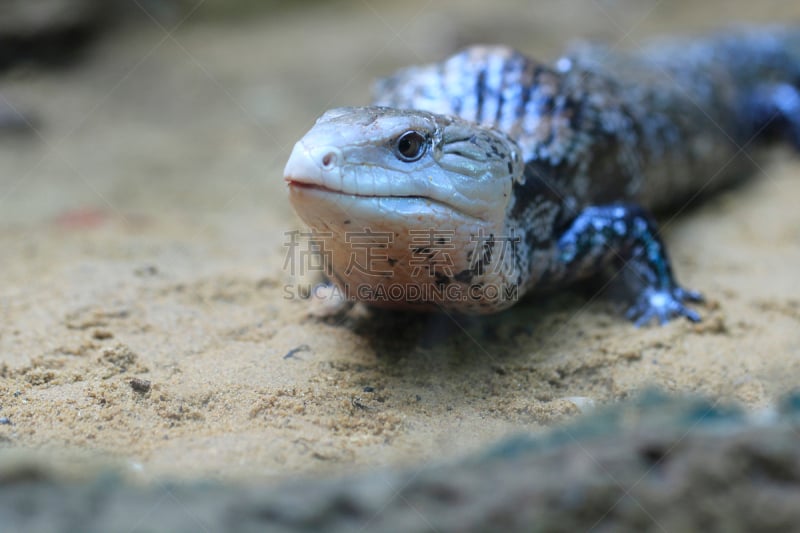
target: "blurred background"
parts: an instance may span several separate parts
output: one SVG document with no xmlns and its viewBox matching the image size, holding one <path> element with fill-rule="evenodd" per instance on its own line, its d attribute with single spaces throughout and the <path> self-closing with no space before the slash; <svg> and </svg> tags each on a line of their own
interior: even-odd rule
<svg viewBox="0 0 800 533">
<path fill-rule="evenodd" d="M 666 32 L 692 33 L 737 22 L 786 21 L 800 10 L 790 1 L 718 1 L 706 2 L 634 0 L 453 1 L 449 0 L 396 2 L 347 0 L 322 1 L 185 0 L 0 0 L 0 224 L 24 223 L 89 207 L 110 211 L 169 211 L 218 212 L 271 208 L 288 217 L 280 171 L 292 145 L 326 108 L 368 102 L 370 80 L 403 65 L 438 60 L 469 42 L 504 42 L 547 60 L 555 57 L 568 41 L 578 38 L 599 39 L 621 48 L 635 48 L 646 36 Z"/>
</svg>

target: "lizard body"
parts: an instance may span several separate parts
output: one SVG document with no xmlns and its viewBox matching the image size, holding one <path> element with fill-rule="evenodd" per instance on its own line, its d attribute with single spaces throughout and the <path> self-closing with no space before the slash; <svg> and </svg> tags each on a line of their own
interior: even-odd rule
<svg viewBox="0 0 800 533">
<path fill-rule="evenodd" d="M 296 146 L 285 169 L 293 206 L 304 221 L 331 237 L 331 278 L 348 296 L 377 305 L 425 309 L 438 308 L 467 313 L 491 313 L 510 306 L 524 293 L 554 289 L 616 269 L 632 297 L 629 316 L 641 324 L 656 318 L 663 323 L 675 315 L 699 321 L 699 315 L 684 304 L 701 296 L 678 285 L 650 210 L 664 210 L 741 177 L 743 168 L 730 163 L 745 149 L 757 149 L 781 138 L 800 145 L 800 30 L 769 28 L 732 31 L 692 42 L 663 41 L 629 54 L 594 45 L 577 46 L 549 67 L 504 46 L 473 46 L 441 63 L 406 68 L 376 84 L 374 106 L 329 110 Z M 354 265 L 354 242 L 359 250 L 380 251 L 364 269 Z"/>
</svg>

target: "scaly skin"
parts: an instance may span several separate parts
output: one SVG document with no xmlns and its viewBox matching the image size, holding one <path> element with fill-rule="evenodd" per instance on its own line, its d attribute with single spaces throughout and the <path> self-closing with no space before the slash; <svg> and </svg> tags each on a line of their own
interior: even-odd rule
<svg viewBox="0 0 800 533">
<path fill-rule="evenodd" d="M 325 233 L 332 278 L 345 295 L 376 305 L 422 309 L 440 308 L 467 313 L 491 313 L 512 305 L 523 293 L 552 289 L 615 270 L 632 295 L 629 316 L 639 324 L 681 316 L 697 322 L 699 315 L 684 304 L 701 296 L 678 285 L 649 209 L 665 209 L 739 178 L 745 170 L 732 163 L 742 147 L 750 150 L 784 138 L 800 147 L 800 31 L 772 29 L 731 32 L 693 43 L 665 42 L 628 55 L 593 46 L 580 46 L 548 68 L 506 47 L 472 47 L 439 64 L 411 67 L 377 83 L 375 106 L 328 111 L 296 146 L 285 169 L 293 207 L 311 227 Z M 425 289 L 412 295 L 408 288 Z"/>
</svg>

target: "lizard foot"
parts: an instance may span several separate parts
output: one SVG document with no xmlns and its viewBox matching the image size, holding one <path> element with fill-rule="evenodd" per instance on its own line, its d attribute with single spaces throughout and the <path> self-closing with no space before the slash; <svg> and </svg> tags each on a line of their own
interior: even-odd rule
<svg viewBox="0 0 800 533">
<path fill-rule="evenodd" d="M 682 316 L 695 323 L 701 320 L 700 315 L 695 311 L 685 306 L 684 302 L 703 302 L 703 297 L 699 292 L 687 290 L 680 287 L 676 287 L 667 290 L 651 288 L 644 289 L 638 297 L 636 302 L 627 312 L 626 316 L 635 322 L 636 327 L 644 326 L 656 317 L 661 325 L 666 324 L 672 317 Z"/>
</svg>

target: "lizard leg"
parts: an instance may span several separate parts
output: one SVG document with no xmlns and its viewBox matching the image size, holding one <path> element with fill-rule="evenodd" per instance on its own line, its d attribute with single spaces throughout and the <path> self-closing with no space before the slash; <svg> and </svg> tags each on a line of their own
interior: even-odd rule
<svg viewBox="0 0 800 533">
<path fill-rule="evenodd" d="M 674 277 L 665 248 L 659 236 L 654 220 L 642 207 L 630 204 L 614 204 L 602 206 L 589 206 L 582 211 L 558 240 L 559 261 L 568 279 L 578 279 L 600 274 L 611 265 L 621 269 L 624 283 L 633 295 L 633 303 L 626 315 L 639 326 L 647 324 L 656 318 L 662 325 L 675 316 L 682 316 L 693 322 L 701 320 L 699 314 L 685 306 L 685 302 L 698 302 L 703 300 L 699 293 L 682 288 Z"/>
<path fill-rule="evenodd" d="M 753 119 L 753 126 L 756 130 L 790 139 L 796 149 L 800 150 L 800 91 L 797 86 L 787 83 L 775 83 L 760 85 L 750 97 L 750 107 Z"/>
</svg>

